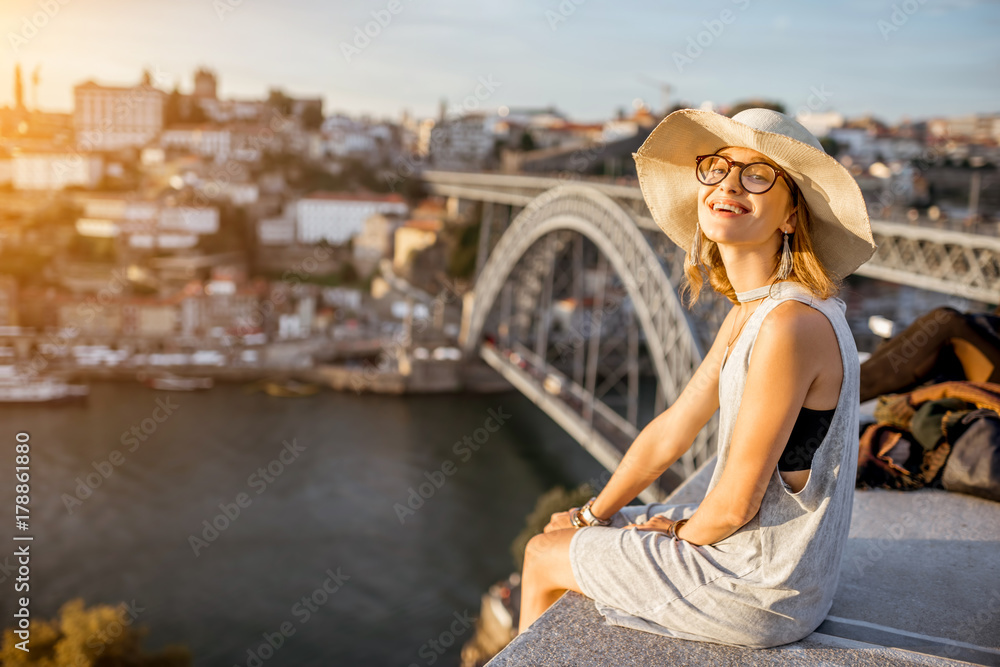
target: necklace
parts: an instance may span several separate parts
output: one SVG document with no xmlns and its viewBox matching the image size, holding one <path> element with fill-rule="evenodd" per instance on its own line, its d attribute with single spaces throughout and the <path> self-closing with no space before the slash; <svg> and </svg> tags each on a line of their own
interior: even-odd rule
<svg viewBox="0 0 1000 667">
<path fill-rule="evenodd" d="M 743 308 L 742 304 L 768 296 L 771 285 L 763 285 L 763 286 L 742 292 L 737 292 L 736 295 L 738 300 L 741 304 L 740 308 Z M 736 322 L 734 321 L 724 356 L 728 359 L 728 352 L 734 340 L 738 337 L 749 318 L 748 315 L 743 321 L 734 335 L 732 331 L 736 329 Z"/>
<path fill-rule="evenodd" d="M 726 351 L 728 352 L 729 347 L 731 346 L 734 340 L 738 337 L 749 318 L 748 316 L 740 325 L 734 336 L 732 330 L 736 328 L 735 320 L 731 329 L 730 337 L 727 343 Z"/>
<path fill-rule="evenodd" d="M 737 299 L 741 304 L 740 308 L 742 309 L 742 304 L 768 296 L 772 285 L 763 285 L 763 286 L 742 292 L 736 292 Z M 740 325 L 734 337 L 732 333 L 732 329 L 736 329 L 736 325 L 735 320 L 731 330 L 730 338 L 727 344 L 724 356 L 723 365 L 728 358 L 728 351 L 734 340 L 738 337 L 749 318 L 749 315 Z"/>
<path fill-rule="evenodd" d="M 771 285 L 765 285 L 743 292 L 736 292 L 737 300 L 742 303 L 755 300 L 768 295 Z"/>
</svg>

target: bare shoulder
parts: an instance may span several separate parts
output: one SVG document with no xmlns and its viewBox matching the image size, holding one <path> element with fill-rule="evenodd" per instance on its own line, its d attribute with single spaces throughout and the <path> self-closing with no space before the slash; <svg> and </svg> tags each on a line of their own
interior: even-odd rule
<svg viewBox="0 0 1000 667">
<path fill-rule="evenodd" d="M 836 404 L 843 375 L 843 366 L 840 347 L 833 325 L 824 313 L 806 303 L 792 299 L 783 302 L 774 307 L 761 324 L 755 348 L 763 342 L 762 348 L 769 350 L 769 355 L 780 355 L 785 358 L 807 378 L 812 378 L 805 400 L 806 406 L 815 409 L 823 409 Z"/>
<path fill-rule="evenodd" d="M 761 326 L 761 332 L 780 333 L 802 337 L 817 335 L 824 337 L 825 332 L 829 334 L 828 340 L 837 343 L 833 327 L 827 316 L 821 311 L 801 301 L 789 299 L 774 307 L 766 316 Z M 805 343 L 814 342 L 807 338 L 796 342 Z"/>
</svg>

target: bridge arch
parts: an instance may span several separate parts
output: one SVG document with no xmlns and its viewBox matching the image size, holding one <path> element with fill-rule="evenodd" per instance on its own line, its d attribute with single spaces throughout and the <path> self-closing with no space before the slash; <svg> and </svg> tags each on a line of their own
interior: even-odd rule
<svg viewBox="0 0 1000 667">
<path fill-rule="evenodd" d="M 463 345 L 466 354 L 474 354 L 482 335 L 488 315 L 518 262 L 534 244 L 547 235 L 562 231 L 575 232 L 589 239 L 605 257 L 620 279 L 633 304 L 636 317 L 646 336 L 646 342 L 659 384 L 668 405 L 675 402 L 704 356 L 686 311 L 652 247 L 628 212 L 606 194 L 581 184 L 566 184 L 551 188 L 530 201 L 516 217 L 490 254 L 476 283 L 473 305 Z M 706 454 L 706 430 L 693 450 Z"/>
</svg>

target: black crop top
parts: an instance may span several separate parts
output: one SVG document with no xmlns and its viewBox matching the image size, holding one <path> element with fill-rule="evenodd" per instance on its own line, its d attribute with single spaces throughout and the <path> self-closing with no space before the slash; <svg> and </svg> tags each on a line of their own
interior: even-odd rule
<svg viewBox="0 0 1000 667">
<path fill-rule="evenodd" d="M 814 454 L 823 440 L 830 426 L 835 409 L 821 410 L 808 409 L 803 406 L 794 425 L 787 444 L 778 463 L 778 470 L 786 472 L 810 470 L 811 465 Z"/>
</svg>

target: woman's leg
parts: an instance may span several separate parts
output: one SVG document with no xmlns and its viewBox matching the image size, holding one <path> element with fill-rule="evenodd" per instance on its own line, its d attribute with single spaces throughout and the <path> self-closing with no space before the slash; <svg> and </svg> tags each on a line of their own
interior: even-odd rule
<svg viewBox="0 0 1000 667">
<path fill-rule="evenodd" d="M 900 393 L 912 389 L 927 377 L 935 366 L 942 347 L 947 345 L 949 339 L 967 332 L 969 328 L 962 313 L 950 307 L 941 307 L 924 314 L 902 332 L 880 346 L 861 366 L 860 401 L 864 402 L 883 394 Z"/>
<path fill-rule="evenodd" d="M 1000 382 L 1000 349 L 984 349 L 962 338 L 954 338 L 950 341 L 962 366 L 967 379 L 974 382 Z"/>
<path fill-rule="evenodd" d="M 523 632 L 567 590 L 581 592 L 571 568 L 569 557 L 570 542 L 577 529 L 573 528 L 538 534 L 529 541 L 526 549 L 521 584 L 521 603 L 519 623 L 519 633 Z"/>
</svg>

